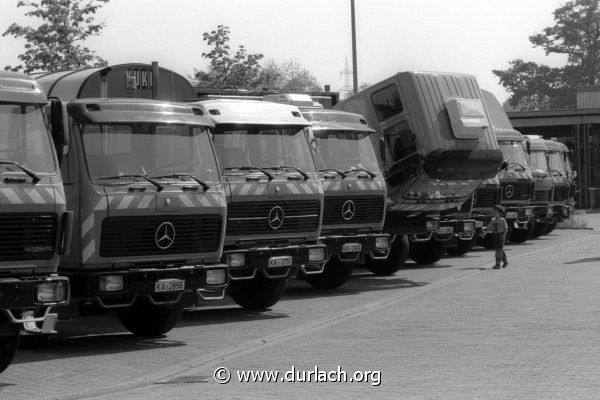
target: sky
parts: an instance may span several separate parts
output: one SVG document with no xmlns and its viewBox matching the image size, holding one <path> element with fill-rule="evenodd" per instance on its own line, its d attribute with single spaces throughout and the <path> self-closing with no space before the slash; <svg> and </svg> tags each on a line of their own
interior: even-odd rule
<svg viewBox="0 0 600 400">
<path fill-rule="evenodd" d="M 96 13 L 96 20 L 107 23 L 99 36 L 88 39 L 85 44 L 111 64 L 158 61 L 159 65 L 187 76 L 197 69 L 205 69 L 208 64 L 201 54 L 209 49 L 202 40 L 202 34 L 224 24 L 230 28 L 230 43 L 233 50 L 243 44 L 249 53 L 263 53 L 266 60 L 284 61 L 297 60 L 315 76 L 321 85 L 329 85 L 333 91 L 344 90 L 346 61 L 352 69 L 352 53 L 350 0 L 111 0 Z M 355 0 L 358 82 L 374 84 L 398 72 L 419 70 L 469 73 L 475 75 L 481 88 L 489 90 L 502 102 L 509 96 L 492 73 L 492 69 L 507 69 L 511 60 L 518 58 L 554 66 L 564 66 L 566 58 L 560 55 L 546 55 L 541 48 L 533 48 L 527 37 L 554 24 L 553 13 L 565 1 L 556 0 Z M 12 23 L 35 26 L 39 20 L 25 17 L 26 7 L 17 8 L 17 0 L 0 0 L 2 7 L 0 15 L 0 34 Z M 0 36 L 0 67 L 18 64 L 18 54 L 24 52 L 24 40 Z"/>
</svg>

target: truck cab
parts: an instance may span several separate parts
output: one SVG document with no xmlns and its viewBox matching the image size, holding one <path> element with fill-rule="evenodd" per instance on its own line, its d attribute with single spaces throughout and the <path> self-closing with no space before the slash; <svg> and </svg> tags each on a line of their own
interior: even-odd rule
<svg viewBox="0 0 600 400">
<path fill-rule="evenodd" d="M 30 335 L 54 333 L 56 314 L 50 313 L 51 307 L 66 304 L 69 297 L 69 283 L 67 277 L 57 275 L 59 257 L 68 252 L 72 215 L 66 212 L 65 196 L 57 156 L 47 123 L 44 108 L 48 101 L 42 88 L 30 76 L 12 72 L 0 72 L 0 177 L 0 203 L 2 207 L 0 214 L 0 324 L 0 373 L 10 365 L 18 346 L 21 330 Z"/>
<path fill-rule="evenodd" d="M 323 189 L 317 172 L 308 129 L 310 124 L 295 106 L 260 101 L 222 98 L 207 98 L 192 104 L 201 108 L 210 117 L 215 126 L 213 133 L 221 170 L 225 183 L 228 207 L 227 226 L 223 256 L 223 261 L 229 265 L 230 284 L 228 293 L 235 302 L 246 309 L 265 309 L 275 304 L 282 297 L 290 277 L 300 273 L 305 275 L 320 274 L 327 256 L 326 245 L 318 243 L 323 215 Z"/>
<path fill-rule="evenodd" d="M 305 279 L 315 287 L 329 289 L 341 286 L 351 275 L 355 263 L 365 264 L 372 271 L 377 273 L 379 267 L 387 264 L 380 262 L 387 259 L 390 248 L 390 235 L 382 232 L 385 217 L 386 187 L 371 136 L 375 131 L 367 125 L 363 116 L 348 112 L 326 109 L 312 104 L 312 99 L 307 95 L 280 94 L 275 96 L 280 101 L 300 102 L 300 109 L 306 119 L 311 122 L 310 131 L 318 146 L 317 162 L 325 196 L 323 223 L 320 240 L 327 245 L 329 259 L 322 274 L 306 275 Z M 265 100 L 271 100 L 270 96 L 265 96 Z"/>
<path fill-rule="evenodd" d="M 525 151 L 534 182 L 534 191 L 530 201 L 533 208 L 533 218 L 534 228 L 531 237 L 536 238 L 545 234 L 554 217 L 554 209 L 551 203 L 553 188 L 553 180 L 550 174 L 550 169 L 547 156 L 547 147 L 543 138 L 537 135 L 525 135 L 522 144 Z"/>
<path fill-rule="evenodd" d="M 445 252 L 447 247 L 456 245 L 457 236 L 470 241 L 475 230 L 475 221 L 469 218 L 457 217 L 456 212 L 467 201 L 471 201 L 473 192 L 485 179 L 494 178 L 502 161 L 501 155 L 482 100 L 482 96 L 475 78 L 466 74 L 427 72 L 402 72 L 386 79 L 338 103 L 334 108 L 364 115 L 369 125 L 376 130 L 377 148 L 383 165 L 388 191 L 385 231 L 391 234 L 406 235 L 410 238 L 410 257 L 420 263 L 431 263 L 439 260 Z M 392 246 L 392 254 L 396 245 L 402 246 L 403 241 L 396 240 Z M 389 262 L 404 262 L 395 259 Z"/>
<path fill-rule="evenodd" d="M 36 79 L 54 98 L 51 117 L 55 133 L 62 130 L 67 139 L 59 145 L 62 153 L 61 171 L 65 180 L 67 208 L 74 213 L 74 233 L 70 244 L 72 252 L 61 260 L 59 271 L 69 277 L 72 283 L 71 300 L 68 307 L 59 309 L 59 317 L 67 318 L 96 313 L 114 312 L 126 329 L 139 336 L 157 336 L 168 332 L 178 321 L 184 308 L 194 307 L 210 300 L 222 299 L 227 285 L 227 266 L 220 261 L 225 229 L 226 200 L 209 129 L 215 126 L 200 108 L 147 98 L 128 98 L 144 81 L 137 81 L 132 71 L 143 68 L 157 76 L 166 72 L 137 64 L 45 74 Z M 161 86 L 163 97 L 175 93 Z M 172 75 L 166 82 L 172 86 L 175 79 Z M 154 81 L 154 92 L 159 91 L 158 82 Z M 141 89 L 136 95 L 145 95 Z"/>
<path fill-rule="evenodd" d="M 577 182 L 576 184 L 577 173 L 574 169 L 573 164 L 571 160 L 571 152 L 567 146 L 561 142 L 557 142 L 559 146 L 561 157 L 563 164 L 568 184 L 568 189 L 567 200 L 565 206 L 566 210 L 564 210 L 565 215 L 570 216 L 572 215 L 575 207 L 576 202 L 575 198 L 577 190 Z"/>
<path fill-rule="evenodd" d="M 551 204 L 554 210 L 552 221 L 549 222 L 546 233 L 550 233 L 555 228 L 557 223 L 569 217 L 570 215 L 570 209 L 568 205 L 568 201 L 570 184 L 565 163 L 564 153 L 560 143 L 550 140 L 545 140 L 547 151 L 549 170 L 553 183 L 553 189 L 552 193 Z"/>
</svg>

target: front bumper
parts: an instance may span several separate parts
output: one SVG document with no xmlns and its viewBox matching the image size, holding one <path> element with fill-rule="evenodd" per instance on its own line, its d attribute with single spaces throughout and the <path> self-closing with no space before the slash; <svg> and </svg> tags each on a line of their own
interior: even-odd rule
<svg viewBox="0 0 600 400">
<path fill-rule="evenodd" d="M 543 205 L 533 205 L 533 220 L 535 223 L 552 222 L 554 215 L 554 206 L 547 204 Z"/>
<path fill-rule="evenodd" d="M 77 303 L 82 307 L 97 307 L 102 309 L 127 308 L 133 306 L 136 301 L 144 298 L 156 305 L 177 305 L 185 308 L 196 306 L 200 300 L 217 300 L 223 298 L 228 284 L 227 275 L 227 266 L 223 264 L 212 264 L 208 265 L 185 265 L 160 268 L 151 267 L 104 270 L 100 271 L 70 272 L 64 272 L 70 278 L 72 291 L 71 302 Z M 118 277 L 122 277 L 122 287 L 109 291 L 100 289 L 100 282 L 105 280 L 109 277 Z M 209 282 L 214 275 L 222 277 L 218 283 Z"/>
<path fill-rule="evenodd" d="M 33 333 L 54 333 L 56 314 L 49 313 L 52 306 L 60 306 L 68 303 L 70 295 L 69 291 L 70 285 L 67 277 L 55 275 L 50 276 L 14 277 L 0 279 L 0 309 L 8 316 L 8 320 L 15 324 L 21 324 L 24 330 Z M 49 287 L 53 287 L 57 289 L 52 298 L 40 299 L 40 290 Z M 41 322 L 41 329 L 37 326 Z"/>
<path fill-rule="evenodd" d="M 287 278 L 295 275 L 300 267 L 304 270 L 306 265 L 311 265 L 311 270 L 306 272 L 310 273 L 311 271 L 322 272 L 324 264 L 327 259 L 327 246 L 324 244 L 316 244 L 312 245 L 295 245 L 275 247 L 276 246 L 269 246 L 245 249 L 232 249 L 223 252 L 223 263 L 234 254 L 243 254 L 244 261 L 243 265 L 229 265 L 229 276 L 230 280 L 246 280 L 253 279 L 257 273 L 262 273 L 267 279 L 276 279 Z M 322 249 L 323 253 L 323 259 L 316 261 L 310 259 L 310 253 L 316 249 Z"/>
<path fill-rule="evenodd" d="M 357 234 L 355 235 L 333 235 L 320 238 L 320 241 L 327 246 L 328 260 L 333 256 L 337 257 L 344 262 L 364 262 L 364 258 L 365 254 L 369 254 L 372 259 L 382 260 L 387 259 L 390 250 L 391 238 L 389 234 Z M 381 242 L 386 241 L 387 246 L 377 246 L 377 242 Z"/>
<path fill-rule="evenodd" d="M 437 241 L 448 241 L 454 238 L 458 240 L 471 240 L 476 230 L 476 221 L 473 219 L 457 219 L 447 220 L 441 219 L 438 230 L 433 234 L 433 238 Z"/>
<path fill-rule="evenodd" d="M 534 207 L 530 206 L 506 206 L 506 210 L 504 218 L 506 219 L 508 226 L 517 229 L 526 229 L 531 219 L 534 218 Z"/>
</svg>

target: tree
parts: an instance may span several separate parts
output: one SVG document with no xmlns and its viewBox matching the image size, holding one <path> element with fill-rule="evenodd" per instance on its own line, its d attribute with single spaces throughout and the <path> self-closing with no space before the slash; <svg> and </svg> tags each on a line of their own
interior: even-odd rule
<svg viewBox="0 0 600 400">
<path fill-rule="evenodd" d="M 511 94 L 509 101 L 510 106 L 522 110 L 529 110 L 567 108 L 574 108 L 576 104 L 576 96 L 575 87 L 581 85 L 594 85 L 600 83 L 600 15 L 599 0 L 570 0 L 554 11 L 555 26 L 545 28 L 542 32 L 529 37 L 529 41 L 536 47 L 544 49 L 546 55 L 553 53 L 567 55 L 567 64 L 560 69 L 516 59 L 510 62 L 510 67 L 506 70 L 495 70 L 491 71 L 499 78 L 500 82 Z"/>
<path fill-rule="evenodd" d="M 17 3 L 17 7 L 28 7 L 32 9 L 24 15 L 41 19 L 42 23 L 36 28 L 18 25 L 14 23 L 3 33 L 3 37 L 9 35 L 26 40 L 25 52 L 17 56 L 23 64 L 15 66 L 5 66 L 6 70 L 22 70 L 26 73 L 37 71 L 54 71 L 106 65 L 106 61 L 81 44 L 90 36 L 98 36 L 105 23 L 94 23 L 94 15 L 99 8 L 110 0 L 48 0 L 30 1 L 22 0 Z"/>
<path fill-rule="evenodd" d="M 230 31 L 228 26 L 218 25 L 217 29 L 203 35 L 203 41 L 213 48 L 208 52 L 203 52 L 202 57 L 210 60 L 208 71 L 194 70 L 195 84 L 202 87 L 216 87 L 220 88 L 233 86 L 240 87 L 252 87 L 256 84 L 260 69 L 259 61 L 264 57 L 261 53 L 253 54 L 248 54 L 244 46 L 240 45 L 234 56 L 230 56 L 229 35 Z"/>
<path fill-rule="evenodd" d="M 323 90 L 315 76 L 297 60 L 290 60 L 280 63 L 273 60 L 268 60 L 262 68 L 257 82 L 262 86 L 271 89 L 280 89 L 288 91 L 307 92 Z"/>
</svg>

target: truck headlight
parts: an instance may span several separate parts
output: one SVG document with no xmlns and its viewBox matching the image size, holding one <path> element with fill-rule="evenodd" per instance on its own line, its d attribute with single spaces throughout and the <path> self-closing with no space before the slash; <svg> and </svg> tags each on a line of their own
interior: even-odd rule
<svg viewBox="0 0 600 400">
<path fill-rule="evenodd" d="M 547 210 L 547 215 L 552 215 L 553 213 L 553 207 L 548 207 Z"/>
<path fill-rule="evenodd" d="M 378 249 L 388 249 L 390 246 L 389 236 L 377 236 L 375 240 L 375 248 Z"/>
<path fill-rule="evenodd" d="M 123 275 L 103 275 L 98 278 L 98 290 L 100 291 L 107 292 L 120 291 L 124 289 L 124 282 Z"/>
<path fill-rule="evenodd" d="M 473 232 L 475 229 L 475 222 L 473 221 L 468 221 L 463 223 L 463 231 L 466 232 Z"/>
<path fill-rule="evenodd" d="M 227 279 L 227 273 L 225 269 L 209 269 L 211 270 L 207 270 L 206 275 L 205 281 L 207 285 L 218 285 L 226 283 Z"/>
<path fill-rule="evenodd" d="M 309 251 L 309 261 L 312 262 L 320 262 L 325 260 L 325 248 L 321 247 L 317 247 L 315 248 L 310 248 Z"/>
<path fill-rule="evenodd" d="M 63 280 L 61 281 L 51 281 L 40 283 L 37 287 L 36 299 L 38 303 L 52 303 L 63 302 L 67 300 L 68 292 L 68 281 Z"/>
<path fill-rule="evenodd" d="M 437 231 L 439 228 L 439 221 L 437 220 L 427 220 L 426 223 L 426 230 L 431 231 Z"/>
<path fill-rule="evenodd" d="M 245 259 L 245 254 L 243 253 L 228 253 L 230 254 L 226 254 L 226 264 L 230 267 L 242 267 L 246 264 Z"/>
<path fill-rule="evenodd" d="M 533 214 L 533 208 L 525 208 L 525 216 L 533 216 L 534 212 Z"/>
</svg>

